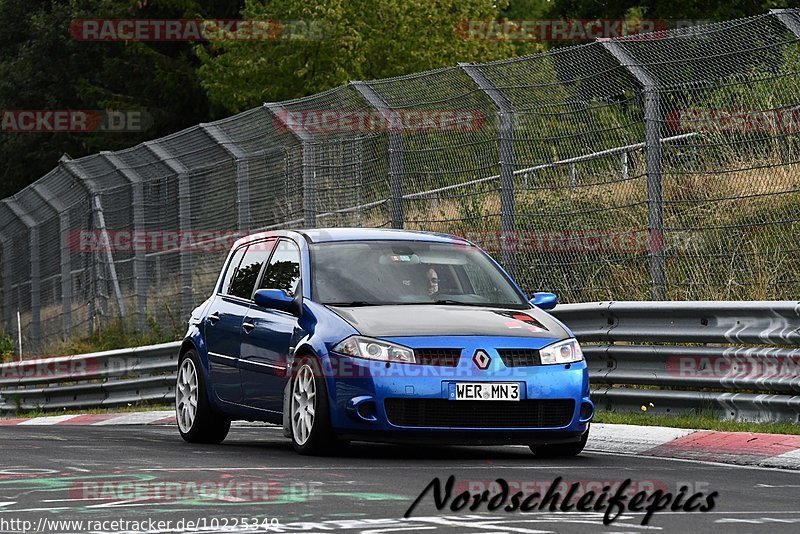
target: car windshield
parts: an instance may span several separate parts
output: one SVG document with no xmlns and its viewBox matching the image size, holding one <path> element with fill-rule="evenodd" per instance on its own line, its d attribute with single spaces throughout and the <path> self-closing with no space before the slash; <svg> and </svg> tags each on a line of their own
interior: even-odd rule
<svg viewBox="0 0 800 534">
<path fill-rule="evenodd" d="M 502 273 L 484 253 L 474 246 L 416 241 L 370 241 L 331 242 L 312 245 L 311 250 L 314 295 L 316 301 L 329 305 L 352 306 L 430 304 L 443 304 L 515 308 L 520 309 L 530 307 Z"/>
</svg>

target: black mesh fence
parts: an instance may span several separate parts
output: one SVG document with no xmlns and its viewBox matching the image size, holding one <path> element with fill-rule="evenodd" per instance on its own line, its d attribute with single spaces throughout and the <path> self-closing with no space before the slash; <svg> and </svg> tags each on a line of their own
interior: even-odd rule
<svg viewBox="0 0 800 534">
<path fill-rule="evenodd" d="M 73 160 L 65 157 L 51 173 L 0 204 L 0 281 L 3 330 L 16 334 L 18 321 L 25 345 L 35 350 L 120 320 L 132 328 L 180 332 L 190 310 L 207 297 L 234 237 L 264 229 L 346 226 L 407 228 L 446 232 L 467 237 L 493 253 L 527 291 L 550 290 L 564 301 L 629 300 L 796 299 L 800 289 L 800 18 L 798 10 L 776 10 L 764 15 L 703 26 L 596 42 L 488 64 L 466 64 L 393 79 L 357 82 L 303 99 L 270 104 L 125 150 Z"/>
</svg>

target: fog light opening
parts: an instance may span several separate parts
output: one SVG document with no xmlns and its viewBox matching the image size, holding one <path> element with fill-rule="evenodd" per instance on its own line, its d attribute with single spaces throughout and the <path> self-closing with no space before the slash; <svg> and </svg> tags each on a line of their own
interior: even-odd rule
<svg viewBox="0 0 800 534">
<path fill-rule="evenodd" d="M 580 415 L 581 419 L 586 420 L 590 419 L 592 416 L 594 411 L 592 405 L 588 403 L 582 403 L 580 410 Z"/>
<path fill-rule="evenodd" d="M 357 411 L 360 417 L 366 419 L 371 420 L 375 418 L 376 410 L 374 402 L 363 402 L 358 405 Z"/>
</svg>

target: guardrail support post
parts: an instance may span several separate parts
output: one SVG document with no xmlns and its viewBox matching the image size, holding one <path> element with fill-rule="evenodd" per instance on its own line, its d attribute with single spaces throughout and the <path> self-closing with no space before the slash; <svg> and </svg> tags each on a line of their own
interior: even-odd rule
<svg viewBox="0 0 800 534">
<path fill-rule="evenodd" d="M 313 137 L 310 132 L 290 125 L 286 119 L 286 110 L 279 104 L 266 102 L 263 106 L 272 113 L 276 120 L 282 123 L 288 132 L 301 142 L 302 150 L 302 175 L 303 197 L 303 223 L 306 228 L 316 228 L 317 200 L 316 167 L 315 156 L 315 147 L 313 143 Z"/>
<path fill-rule="evenodd" d="M 228 153 L 234 159 L 236 167 L 236 175 L 237 193 L 236 200 L 237 204 L 238 226 L 238 230 L 241 235 L 245 235 L 249 232 L 250 224 L 250 200 L 249 177 L 249 167 L 246 152 L 239 147 L 220 127 L 214 124 L 200 124 L 200 129 L 204 131 L 211 139 Z"/>
<path fill-rule="evenodd" d="M 389 165 L 388 163 L 391 208 L 391 223 L 393 229 L 403 229 L 404 223 L 403 187 L 402 185 L 403 171 L 402 131 L 391 126 L 388 133 L 389 151 Z M 364 98 L 371 107 L 382 114 L 387 120 L 390 125 L 401 124 L 400 120 L 393 120 L 396 113 L 388 104 L 384 98 L 371 87 L 368 83 L 360 81 L 351 81 L 350 85 Z"/>
<path fill-rule="evenodd" d="M 484 74 L 478 65 L 460 62 L 459 66 L 489 98 L 497 108 L 499 121 L 500 208 L 501 248 L 501 258 L 504 267 L 512 277 L 516 275 L 516 262 L 515 243 L 519 242 L 516 226 L 515 211 L 515 185 L 514 181 L 516 162 L 514 144 L 514 111 L 512 103 L 502 91 L 491 81 Z"/>
<path fill-rule="evenodd" d="M 144 231 L 145 225 L 143 181 L 139 174 L 125 165 L 119 157 L 112 152 L 105 151 L 100 153 L 115 170 L 129 181 L 132 192 L 133 232 L 134 236 L 139 236 Z M 140 246 L 136 246 L 134 251 L 133 272 L 134 292 L 136 296 L 136 322 L 138 331 L 143 332 L 146 327 L 146 310 L 148 297 L 146 255 Z M 138 240 L 134 239 L 130 241 L 134 243 Z"/>
<path fill-rule="evenodd" d="M 36 221 L 12 198 L 8 198 L 3 201 L 18 219 L 24 224 L 28 231 L 30 262 L 31 292 L 31 337 L 29 341 L 30 349 L 25 352 L 35 353 L 41 341 L 41 319 L 40 315 L 41 303 L 41 290 L 40 263 L 39 230 Z"/>
<path fill-rule="evenodd" d="M 647 69 L 643 67 L 617 42 L 610 40 L 599 40 L 600 44 L 623 66 L 630 72 L 643 87 L 644 103 L 645 138 L 648 211 L 649 248 L 650 256 L 651 293 L 653 300 L 666 300 L 666 287 L 665 242 L 663 212 L 663 185 L 661 131 L 662 117 L 660 107 L 660 89 L 658 81 Z"/>
<path fill-rule="evenodd" d="M 71 331 L 72 291 L 72 279 L 69 244 L 70 236 L 69 237 L 70 222 L 67 208 L 60 199 L 56 198 L 48 188 L 42 183 L 36 181 L 31 187 L 36 194 L 55 211 L 59 214 L 59 225 L 61 237 L 60 253 L 62 315 L 62 340 L 67 341 Z"/>
<path fill-rule="evenodd" d="M 182 236 L 189 234 L 192 228 L 191 219 L 191 191 L 189 170 L 177 158 L 172 155 L 156 141 L 143 143 L 148 149 L 177 175 L 178 183 L 178 209 L 179 231 Z M 193 295 L 192 250 L 179 250 L 181 289 L 181 316 L 187 316 L 193 308 Z"/>
</svg>

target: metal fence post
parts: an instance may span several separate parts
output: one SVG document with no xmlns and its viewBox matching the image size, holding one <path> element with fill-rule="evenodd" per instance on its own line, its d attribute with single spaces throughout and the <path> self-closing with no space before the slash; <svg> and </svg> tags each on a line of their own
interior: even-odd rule
<svg viewBox="0 0 800 534">
<path fill-rule="evenodd" d="M 175 156 L 171 155 L 157 140 L 144 143 L 148 149 L 177 175 L 178 183 L 178 208 L 179 230 L 182 236 L 188 235 L 192 228 L 191 217 L 191 191 L 189 170 Z M 192 251 L 179 250 L 181 289 L 181 315 L 189 315 L 193 307 L 193 297 L 192 293 L 193 283 Z"/>
<path fill-rule="evenodd" d="M 41 284 L 40 269 L 40 263 L 39 230 L 36 221 L 12 198 L 8 198 L 3 201 L 13 213 L 23 224 L 28 230 L 30 262 L 31 292 L 31 338 L 29 342 L 32 347 L 33 351 L 38 350 L 38 346 L 41 339 L 41 319 L 40 315 L 41 297 L 40 282 Z"/>
<path fill-rule="evenodd" d="M 105 221 L 104 212 L 100 195 L 100 189 L 97 183 L 75 162 L 66 156 L 63 156 L 60 161 L 63 168 L 85 188 L 91 197 L 91 206 L 94 223 L 100 231 L 101 237 L 101 245 L 105 250 L 106 261 L 108 266 L 109 274 L 120 314 L 123 318 L 126 314 L 124 301 L 122 297 L 110 240 Z"/>
<path fill-rule="evenodd" d="M 239 147 L 220 127 L 214 124 L 200 124 L 200 129 L 204 131 L 212 140 L 227 152 L 234 159 L 236 166 L 236 174 L 237 194 L 236 198 L 238 219 L 238 231 L 243 235 L 249 232 L 250 226 L 250 200 L 249 177 L 249 167 L 246 152 Z"/>
<path fill-rule="evenodd" d="M 666 286 L 665 243 L 663 212 L 663 186 L 661 132 L 662 117 L 660 107 L 660 87 L 657 79 L 634 59 L 619 43 L 609 40 L 600 40 L 600 44 L 625 68 L 630 72 L 643 87 L 644 103 L 645 138 L 648 212 L 649 247 L 650 257 L 650 272 L 652 287 L 652 300 L 666 300 Z"/>
<path fill-rule="evenodd" d="M 628 152 L 623 151 L 620 155 L 621 171 L 621 177 L 623 181 L 629 180 L 629 159 Z"/>
<path fill-rule="evenodd" d="M 281 122 L 288 132 L 301 142 L 302 150 L 302 174 L 303 196 L 303 223 L 306 228 L 314 228 L 316 224 L 317 204 L 317 194 L 315 148 L 312 134 L 304 129 L 299 129 L 290 125 L 286 119 L 286 110 L 279 104 L 266 102 L 263 106 L 271 112 L 277 121 Z"/>
<path fill-rule="evenodd" d="M 504 268 L 514 277 L 516 270 L 516 262 L 515 243 L 519 241 L 516 232 L 515 201 L 515 186 L 514 179 L 516 163 L 514 144 L 514 111 L 512 103 L 500 89 L 484 75 L 479 66 L 460 62 L 459 66 L 491 100 L 498 110 L 499 126 L 500 204 L 501 256 Z"/>
<path fill-rule="evenodd" d="M 7 334 L 12 330 L 12 307 L 11 303 L 12 281 L 12 261 L 11 263 L 12 253 L 10 239 L 0 231 L 0 245 L 2 246 L 3 264 L 3 312 L 4 328 Z"/>
<path fill-rule="evenodd" d="M 793 33 L 798 38 L 800 38 L 800 16 L 797 9 L 788 9 L 784 8 L 782 9 L 772 9 L 768 12 L 776 17 L 779 21 L 785 25 L 789 31 Z"/>
<path fill-rule="evenodd" d="M 71 331 L 72 293 L 72 280 L 69 243 L 70 218 L 67 208 L 61 200 L 54 196 L 50 190 L 42 183 L 32 183 L 32 189 L 39 197 L 59 214 L 59 227 L 61 236 L 60 251 L 61 290 L 62 308 L 62 337 L 64 341 L 68 340 Z"/>
<path fill-rule="evenodd" d="M 403 174 L 402 131 L 391 127 L 388 134 L 389 150 L 389 173 L 391 208 L 391 223 L 393 229 L 402 229 L 404 225 L 403 186 L 402 184 Z M 364 98 L 371 107 L 386 117 L 390 125 L 403 123 L 398 120 L 393 120 L 396 113 L 388 104 L 386 100 L 367 83 L 360 81 L 351 81 L 350 85 Z"/>
<path fill-rule="evenodd" d="M 100 153 L 115 170 L 128 180 L 131 186 L 132 194 L 133 228 L 134 236 L 139 236 L 145 229 L 144 196 L 142 177 L 132 169 L 126 166 L 120 158 L 112 152 L 104 151 Z M 136 246 L 134 251 L 133 272 L 134 291 L 136 298 L 136 322 L 138 331 L 143 332 L 146 327 L 146 311 L 148 294 L 146 255 L 141 246 Z"/>
</svg>

